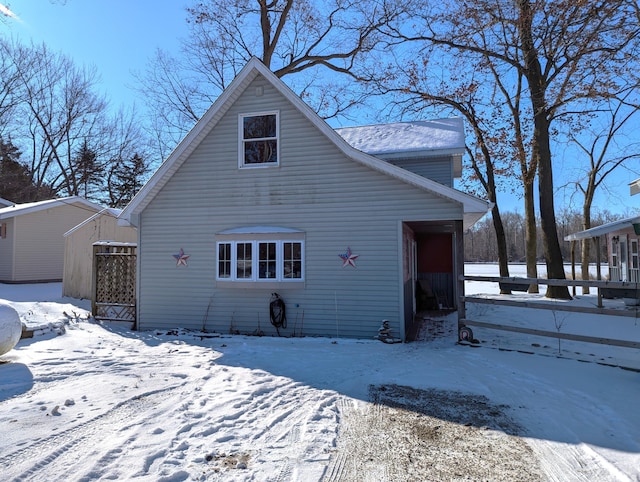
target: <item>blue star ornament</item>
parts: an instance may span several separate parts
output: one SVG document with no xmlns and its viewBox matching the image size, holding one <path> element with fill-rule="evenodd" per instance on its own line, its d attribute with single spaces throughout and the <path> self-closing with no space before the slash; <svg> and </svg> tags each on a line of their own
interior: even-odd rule
<svg viewBox="0 0 640 482">
<path fill-rule="evenodd" d="M 355 268 L 356 266 L 355 260 L 359 257 L 359 255 L 353 254 L 350 247 L 348 247 L 345 253 L 339 254 L 339 256 L 342 260 L 343 261 L 342 266 L 343 268 L 347 266 L 351 266 Z"/>
<path fill-rule="evenodd" d="M 190 256 L 185 254 L 182 248 L 181 247 L 179 253 L 173 255 L 173 256 L 176 260 L 176 265 L 177 267 L 182 266 L 187 266 L 187 261 Z"/>
</svg>

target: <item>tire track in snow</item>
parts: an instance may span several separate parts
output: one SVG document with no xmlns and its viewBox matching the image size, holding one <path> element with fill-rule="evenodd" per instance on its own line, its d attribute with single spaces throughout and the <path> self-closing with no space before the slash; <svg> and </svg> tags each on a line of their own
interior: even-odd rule
<svg viewBox="0 0 640 482">
<path fill-rule="evenodd" d="M 263 372 L 256 377 L 252 374 L 251 384 L 247 387 L 236 382 L 246 380 L 246 369 L 225 367 L 225 385 L 205 383 L 194 397 L 182 401 L 191 408 L 181 413 L 182 419 L 173 437 L 172 445 L 189 444 L 187 458 L 199 464 L 205 457 L 209 462 L 201 468 L 211 477 L 231 477 L 235 467 L 229 462 L 233 460 L 248 460 L 242 473 L 245 478 L 253 474 L 259 478 L 266 473 L 272 473 L 276 481 L 301 480 L 300 471 L 319 474 L 314 479 L 319 479 L 329 459 L 328 450 L 334 442 L 337 421 L 335 404 L 337 399 L 335 392 L 323 390 L 310 390 L 308 386 L 297 381 Z M 228 390 L 241 385 L 241 390 Z M 257 453 L 254 447 L 264 447 Z"/>
<path fill-rule="evenodd" d="M 290 452 L 284 461 L 276 481 L 280 482 L 296 480 L 317 480 L 324 472 L 329 461 L 330 451 L 335 441 L 338 420 L 337 411 L 338 396 L 335 392 L 319 391 L 317 397 L 305 400 L 305 405 L 313 406 L 313 410 L 305 411 L 300 410 L 287 423 L 295 423 L 291 428 L 285 423 L 286 437 L 276 439 L 277 443 L 282 440 L 282 448 L 289 448 Z M 328 421 L 335 427 L 330 433 L 327 428 Z M 302 398 L 297 394 L 297 401 Z"/>
<path fill-rule="evenodd" d="M 182 384 L 146 392 L 121 402 L 111 408 L 106 412 L 88 421 L 34 442 L 15 451 L 0 457 L 0 464 L 4 476 L 9 480 L 32 480 L 38 474 L 45 470 L 50 471 L 55 465 L 58 477 L 64 474 L 78 474 L 74 468 L 79 461 L 79 452 L 85 452 L 100 446 L 108 432 L 115 432 L 126 429 L 136 420 L 140 421 L 152 417 L 147 410 L 160 401 L 170 397 L 173 390 L 180 388 Z M 157 413 L 153 412 L 153 418 Z"/>
<path fill-rule="evenodd" d="M 549 482 L 561 482 L 567 480 L 578 482 L 588 482 L 592 481 L 607 482 L 632 482 L 632 479 L 624 474 L 603 457 L 583 442 L 577 445 L 543 440 L 531 440 L 530 444 L 542 462 L 542 467 Z"/>
<path fill-rule="evenodd" d="M 342 480 L 345 475 L 345 469 L 348 453 L 342 449 L 336 451 L 334 447 L 334 452 L 329 465 L 322 479 L 323 482 L 337 482 Z M 353 410 L 353 405 L 346 398 L 342 397 L 338 399 L 337 405 L 339 420 L 340 424 L 347 417 L 350 410 Z"/>
</svg>

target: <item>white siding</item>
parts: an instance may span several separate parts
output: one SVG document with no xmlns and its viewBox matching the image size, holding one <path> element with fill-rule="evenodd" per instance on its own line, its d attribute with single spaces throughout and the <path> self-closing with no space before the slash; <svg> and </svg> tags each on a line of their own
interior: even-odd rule
<svg viewBox="0 0 640 482">
<path fill-rule="evenodd" d="M 259 76 L 141 214 L 139 229 L 139 325 L 141 329 L 182 326 L 228 333 L 232 328 L 247 334 L 259 329 L 268 334 L 276 334 L 269 321 L 270 292 L 277 291 L 287 304 L 288 326 L 281 334 L 328 335 L 369 338 L 376 334 L 381 320 L 390 319 L 394 333 L 399 334 L 402 311 L 399 228 L 401 220 L 446 220 L 462 218 L 462 207 L 386 176 L 348 159 L 305 118 Z M 306 232 L 306 280 L 303 288 L 230 289 L 215 281 L 215 234 L 230 228 L 266 225 L 297 229 Z M 237 169 L 237 114 L 280 109 L 281 161 L 278 168 Z M 339 256 L 348 246 L 358 255 L 357 268 L 343 267 Z M 182 248 L 189 257 L 188 266 L 177 267 L 173 255 Z M 255 95 L 258 84 L 265 90 L 262 96 Z"/>
<path fill-rule="evenodd" d="M 64 246 L 63 296 L 76 298 L 92 298 L 93 252 L 93 243 L 100 241 L 137 242 L 137 231 L 134 227 L 118 226 L 116 217 L 108 214 L 102 214 L 92 219 L 65 237 Z"/>
<path fill-rule="evenodd" d="M 11 281 L 13 278 L 13 266 L 14 244 L 14 220 L 10 218 L 5 220 L 0 220 L 0 223 L 6 224 L 6 238 L 0 238 L 0 281 Z"/>
<path fill-rule="evenodd" d="M 15 239 L 14 274 L 12 281 L 61 281 L 63 276 L 64 233 L 94 214 L 96 212 L 84 206 L 68 204 L 21 215 L 14 218 Z"/>
</svg>

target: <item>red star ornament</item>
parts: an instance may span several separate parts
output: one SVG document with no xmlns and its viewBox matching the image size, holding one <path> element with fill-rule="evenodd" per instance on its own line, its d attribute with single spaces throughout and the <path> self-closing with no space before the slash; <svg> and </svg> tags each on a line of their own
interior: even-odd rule
<svg viewBox="0 0 640 482">
<path fill-rule="evenodd" d="M 173 255 L 173 256 L 176 260 L 176 265 L 177 267 L 182 266 L 187 266 L 187 261 L 190 256 L 185 254 L 182 248 L 181 247 L 179 253 Z"/>
<path fill-rule="evenodd" d="M 351 266 L 355 268 L 356 266 L 355 260 L 359 257 L 359 255 L 353 254 L 350 247 L 348 247 L 345 253 L 339 254 L 339 257 L 343 260 L 342 267 Z"/>
</svg>

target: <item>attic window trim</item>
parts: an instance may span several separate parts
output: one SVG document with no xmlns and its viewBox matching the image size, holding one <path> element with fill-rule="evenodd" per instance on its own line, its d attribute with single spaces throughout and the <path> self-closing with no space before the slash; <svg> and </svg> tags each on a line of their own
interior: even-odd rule
<svg viewBox="0 0 640 482">
<path fill-rule="evenodd" d="M 250 169 L 259 168 L 278 167 L 280 163 L 280 110 L 270 110 L 257 112 L 241 113 L 238 116 L 238 165 L 239 169 Z M 246 130 L 252 126 L 246 124 L 245 121 L 252 118 L 265 118 L 261 127 L 259 123 L 252 127 L 257 128 L 258 132 L 252 134 Z M 271 126 L 267 118 L 274 117 L 275 125 Z M 247 158 L 253 155 L 253 160 L 248 162 Z M 260 158 L 266 156 L 266 160 Z"/>
</svg>

